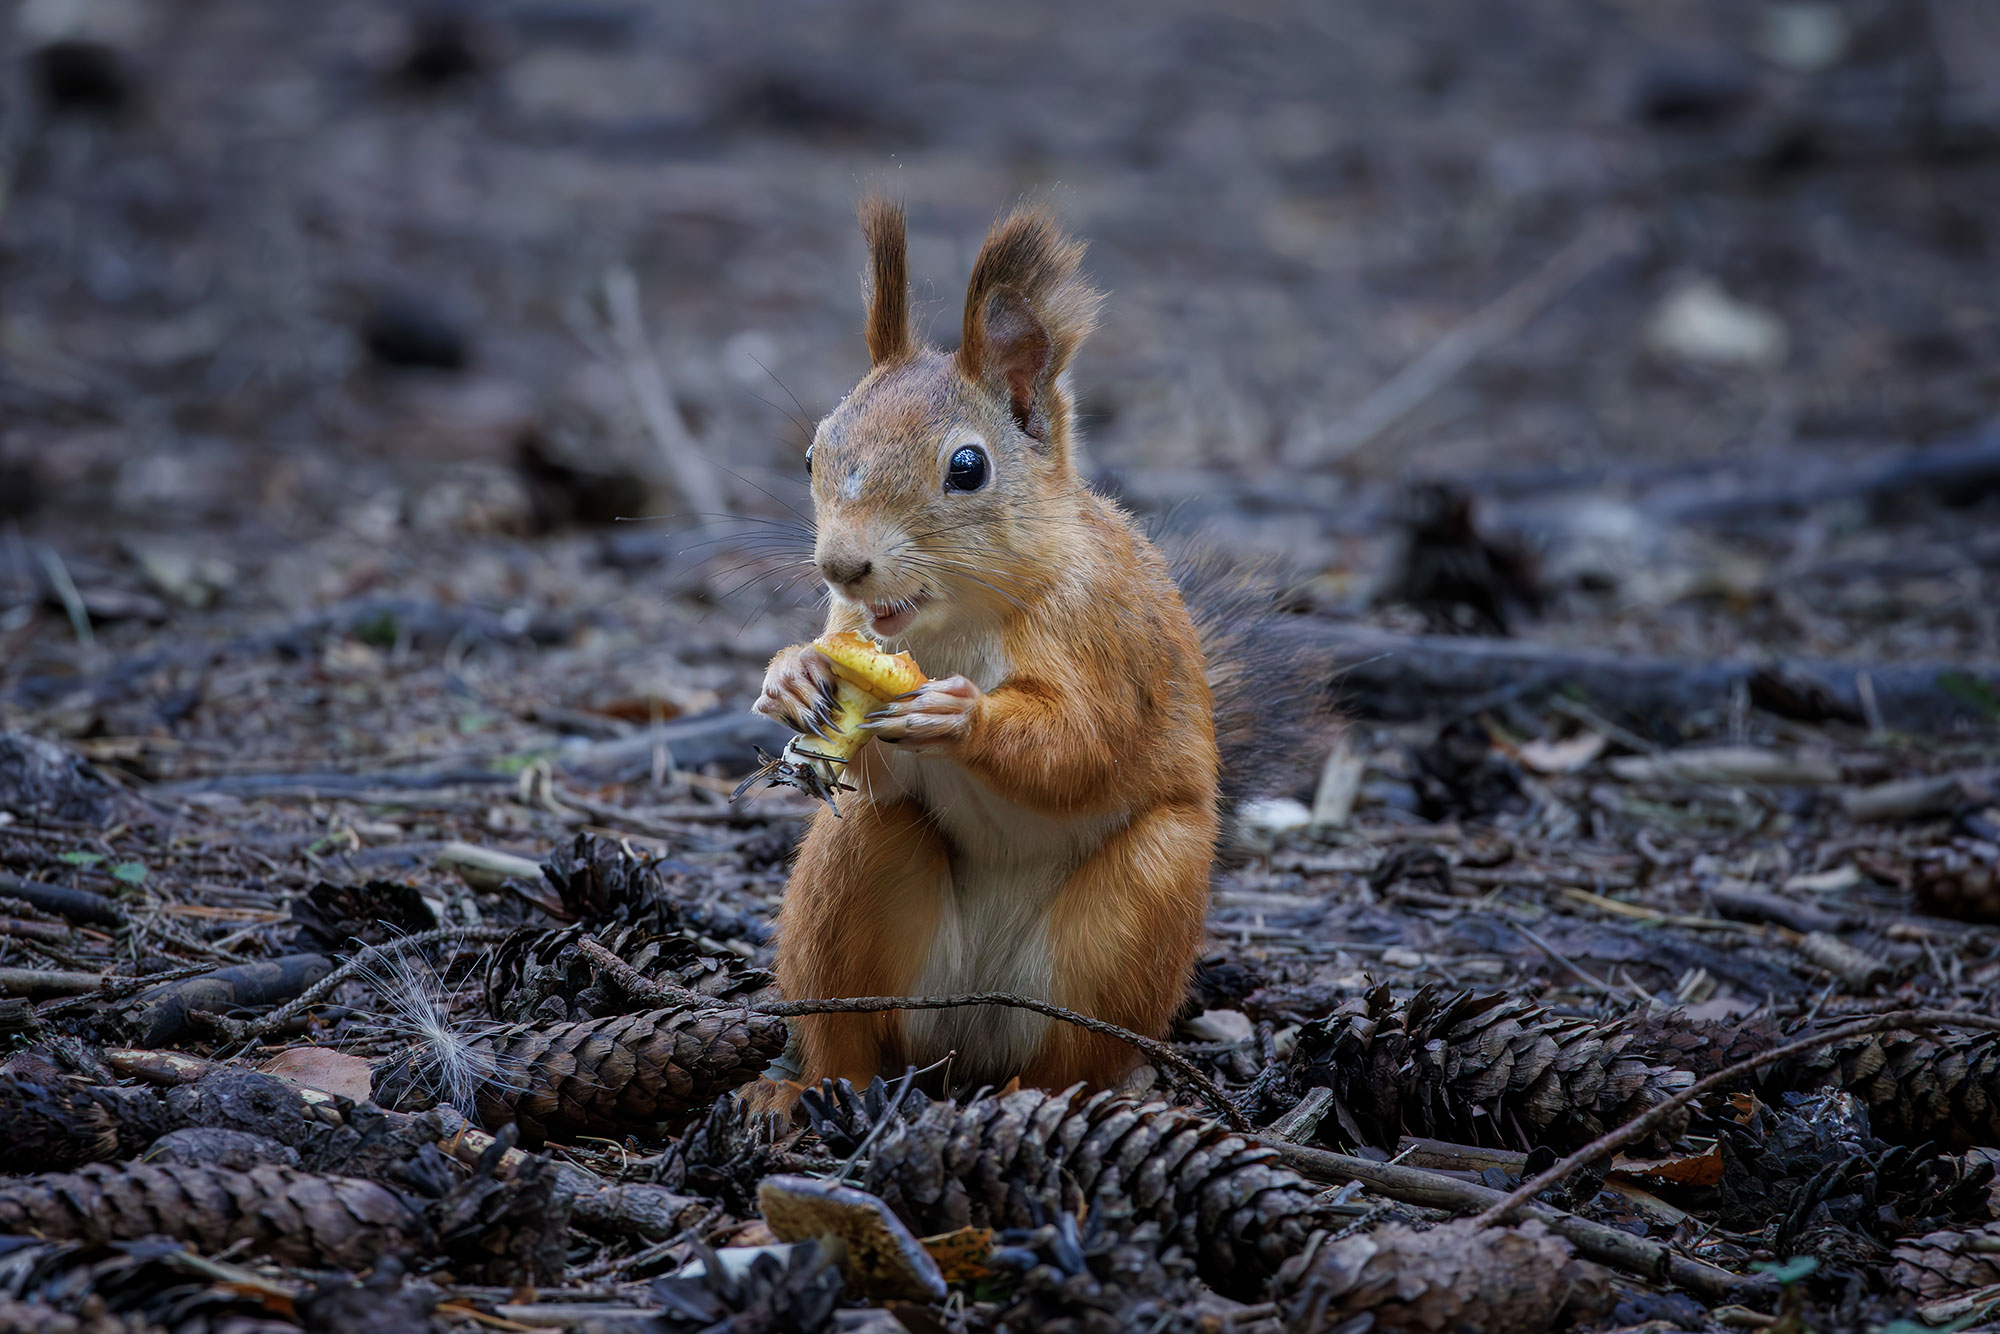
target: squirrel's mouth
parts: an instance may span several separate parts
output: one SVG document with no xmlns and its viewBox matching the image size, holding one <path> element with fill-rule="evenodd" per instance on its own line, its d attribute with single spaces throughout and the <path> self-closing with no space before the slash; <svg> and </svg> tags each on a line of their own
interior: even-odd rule
<svg viewBox="0 0 2000 1334">
<path fill-rule="evenodd" d="M 906 630 L 916 617 L 927 599 L 923 595 L 888 603 L 871 603 L 866 606 L 870 617 L 870 629 L 876 636 L 887 637 L 897 635 Z"/>
</svg>

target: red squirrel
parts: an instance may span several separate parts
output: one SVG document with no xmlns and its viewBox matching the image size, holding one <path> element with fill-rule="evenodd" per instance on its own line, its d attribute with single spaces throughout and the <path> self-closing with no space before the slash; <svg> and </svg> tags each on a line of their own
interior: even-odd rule
<svg viewBox="0 0 2000 1334">
<path fill-rule="evenodd" d="M 1210 677 L 1217 674 L 1166 560 L 1128 514 L 1083 482 L 1073 456 L 1073 406 L 1065 375 L 1103 300 L 1079 272 L 1084 252 L 1040 207 L 1019 208 L 992 226 L 971 272 L 957 351 L 928 347 L 911 330 L 903 209 L 874 197 L 860 208 L 870 261 L 865 337 L 873 368 L 817 429 L 806 457 L 817 525 L 814 561 L 832 597 L 825 632 L 857 631 L 912 655 L 932 680 L 870 716 L 873 735 L 843 776 L 856 790 L 813 818 L 783 898 L 775 971 L 788 998 L 1006 991 L 1043 999 L 1148 1035 L 1163 1035 L 1182 1000 L 1202 939 L 1219 815 L 1220 760 Z M 950 1059 L 952 1083 L 1115 1086 L 1135 1069 L 1137 1053 L 1121 1041 L 1016 1009 L 987 1008 L 813 1016 L 793 1021 L 801 1079 L 868 1079 Z M 807 644 L 774 658 L 755 709 L 802 733 L 812 731 L 833 696 L 832 664 Z M 783 1107 L 798 1091 L 767 1079 L 756 1097 Z"/>
</svg>

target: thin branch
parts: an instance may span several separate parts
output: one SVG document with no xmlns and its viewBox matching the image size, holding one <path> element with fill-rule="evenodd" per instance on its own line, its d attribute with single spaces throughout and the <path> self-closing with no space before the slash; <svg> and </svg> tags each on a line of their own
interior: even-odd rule
<svg viewBox="0 0 2000 1334">
<path fill-rule="evenodd" d="M 407 949 L 443 941 L 499 943 L 514 933 L 512 928 L 492 927 L 441 927 L 394 938 L 381 944 L 367 946 L 294 999 L 256 1020 L 241 1024 L 229 1023 L 223 1026 L 227 1042 L 254 1041 L 274 1032 L 331 994 L 339 985 L 367 969 L 377 960 Z"/>
<path fill-rule="evenodd" d="M 1526 1211 L 1588 1258 L 1698 1293 L 1711 1301 L 1739 1299 L 1764 1280 L 1742 1276 L 1700 1260 L 1680 1255 L 1658 1242 L 1588 1220 L 1538 1201 L 1529 1203 Z M 1460 1180 L 1421 1168 L 1374 1162 L 1265 1136 L 1255 1141 L 1275 1150 L 1282 1161 L 1310 1179 L 1332 1185 L 1358 1180 L 1380 1194 L 1399 1201 L 1465 1214 L 1503 1200 L 1501 1192 L 1475 1182 Z"/>
<path fill-rule="evenodd" d="M 636 279 L 628 268 L 617 264 L 604 277 L 604 297 L 612 335 L 618 351 L 621 370 L 657 449 L 690 509 L 712 514 L 726 509 L 723 491 L 710 461 L 702 454 L 678 415 L 644 327 Z"/>
<path fill-rule="evenodd" d="M 1777 1046 L 1718 1071 L 1581 1148 L 1488 1207 L 1473 1220 L 1477 1225 L 1486 1226 L 1505 1222 L 1512 1213 L 1580 1169 L 1646 1137 L 1679 1110 L 1696 1099 L 1781 1060 L 1852 1038 L 1887 1031 L 1912 1031 L 1951 1026 L 2000 1031 L 2000 1018 L 1949 1010 L 1909 1010 L 1880 1015 Z"/>
<path fill-rule="evenodd" d="M 998 991 L 944 996 L 880 996 L 777 1001 L 743 1006 L 646 977 L 588 935 L 577 942 L 580 952 L 631 996 L 698 1008 L 742 1010 L 782 1018 L 819 1014 L 866 1013 L 957 1008 L 987 1005 L 1023 1009 L 1124 1041 L 1188 1081 L 1234 1131 L 1249 1132 L 1252 1128 L 1224 1091 L 1196 1065 L 1166 1043 L 1100 1019 L 1033 998 Z"/>
</svg>

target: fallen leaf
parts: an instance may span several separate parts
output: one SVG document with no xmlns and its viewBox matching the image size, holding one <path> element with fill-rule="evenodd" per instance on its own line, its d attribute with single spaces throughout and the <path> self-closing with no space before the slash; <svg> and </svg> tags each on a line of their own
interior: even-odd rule
<svg viewBox="0 0 2000 1334">
<path fill-rule="evenodd" d="M 1706 1144 L 1706 1148 L 1694 1153 L 1677 1154 L 1662 1158 L 1643 1160 L 1619 1159 L 1606 1176 L 1642 1182 L 1688 1186 L 1711 1186 L 1720 1181 L 1724 1171 L 1724 1164 L 1718 1141 L 1689 1138 L 1692 1145 Z"/>
<path fill-rule="evenodd" d="M 372 1090 L 372 1075 L 370 1063 L 361 1057 L 315 1046 L 306 1046 L 284 1050 L 260 1067 L 263 1072 L 275 1075 L 297 1085 L 357 1101 L 367 1100 Z"/>
</svg>

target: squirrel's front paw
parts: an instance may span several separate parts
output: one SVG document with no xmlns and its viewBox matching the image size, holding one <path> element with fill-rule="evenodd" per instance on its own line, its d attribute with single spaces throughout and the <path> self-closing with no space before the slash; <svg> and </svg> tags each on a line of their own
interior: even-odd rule
<svg viewBox="0 0 2000 1334">
<path fill-rule="evenodd" d="M 795 732 L 824 735 L 824 722 L 832 708 L 838 683 L 830 659 L 807 644 L 785 649 L 772 660 L 765 679 L 761 696 L 752 707 L 754 711 L 774 719 Z"/>
<path fill-rule="evenodd" d="M 961 675 L 927 681 L 916 690 L 886 703 L 883 708 L 869 714 L 863 726 L 879 740 L 913 751 L 940 749 L 962 742 L 969 733 L 985 694 L 976 685 Z"/>
</svg>

